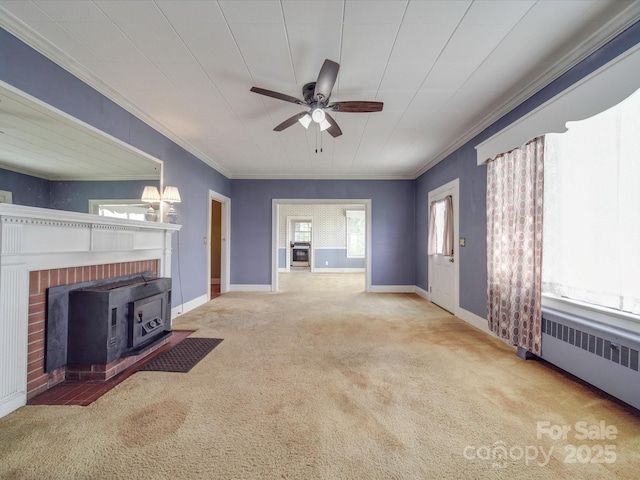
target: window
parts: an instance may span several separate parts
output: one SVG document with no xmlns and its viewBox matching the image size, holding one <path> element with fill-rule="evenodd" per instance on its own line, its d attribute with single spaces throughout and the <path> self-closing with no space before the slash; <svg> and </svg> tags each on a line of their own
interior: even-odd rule
<svg viewBox="0 0 640 480">
<path fill-rule="evenodd" d="M 347 248 L 347 258 L 361 258 L 365 257 L 365 231 L 365 211 L 346 210 Z"/>
<path fill-rule="evenodd" d="M 141 203 L 140 200 L 125 199 L 99 200 L 89 199 L 89 212 L 95 214 L 102 216 L 135 220 L 145 220 L 145 215 L 148 209 L 148 204 Z"/>
<path fill-rule="evenodd" d="M 585 121 L 568 122 L 568 133 L 546 135 L 545 160 L 543 282 L 543 293 L 630 313 L 640 316 L 640 282 L 637 275 L 640 270 L 640 166 L 640 90 L 620 104 Z"/>
<path fill-rule="evenodd" d="M 294 238 L 294 242 L 300 242 L 311 243 L 311 228 L 312 224 L 309 222 L 295 222 Z"/>
<path fill-rule="evenodd" d="M 12 198 L 12 192 L 3 190 L 0 190 L 0 203 L 5 203 L 9 204 L 13 203 Z"/>
</svg>

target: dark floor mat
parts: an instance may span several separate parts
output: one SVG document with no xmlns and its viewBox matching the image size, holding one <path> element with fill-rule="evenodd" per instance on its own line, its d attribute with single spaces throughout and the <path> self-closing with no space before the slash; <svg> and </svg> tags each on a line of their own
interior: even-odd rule
<svg viewBox="0 0 640 480">
<path fill-rule="evenodd" d="M 223 340 L 215 338 L 186 338 L 176 345 L 139 369 L 141 371 L 187 372 L 201 360 Z"/>
</svg>

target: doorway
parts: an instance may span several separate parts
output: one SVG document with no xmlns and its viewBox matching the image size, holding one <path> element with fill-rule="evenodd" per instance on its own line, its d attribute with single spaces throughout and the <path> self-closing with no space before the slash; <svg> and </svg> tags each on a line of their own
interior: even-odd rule
<svg viewBox="0 0 640 480">
<path fill-rule="evenodd" d="M 451 254 L 428 254 L 428 261 L 429 297 L 431 302 L 454 314 L 459 310 L 459 245 L 455 242 L 459 237 L 459 178 L 448 183 L 428 193 L 428 205 L 445 201 L 446 197 L 451 196 L 453 211 L 453 241 Z"/>
<path fill-rule="evenodd" d="M 230 249 L 229 235 L 230 229 L 230 199 L 212 190 L 209 191 L 208 224 L 207 236 L 204 243 L 207 247 L 207 295 L 209 300 L 229 291 Z"/>
<path fill-rule="evenodd" d="M 313 250 L 315 243 L 313 240 L 313 218 L 305 216 L 286 216 L 286 222 L 287 228 L 285 245 L 288 246 L 285 251 L 286 262 L 285 269 L 286 272 L 295 271 L 314 271 L 313 256 Z"/>
<path fill-rule="evenodd" d="M 352 271 L 362 271 L 362 265 L 364 261 L 365 291 L 372 292 L 371 279 L 371 224 L 371 199 L 272 199 L 272 235 L 271 292 L 278 292 L 278 273 L 280 268 L 286 274 L 289 255 L 289 243 L 285 244 L 285 241 L 290 241 L 287 231 L 286 212 L 292 206 L 309 205 L 358 206 L 365 211 L 365 240 L 364 257 L 359 257 L 359 264 Z M 323 254 L 331 254 L 330 249 L 322 246 L 323 242 L 318 241 L 318 229 L 322 219 L 315 218 L 312 214 L 305 216 L 313 219 L 312 235 L 310 252 L 311 272 L 328 273 L 329 267 L 333 265 L 331 258 L 322 258 L 318 251 Z M 341 267 L 340 271 L 350 270 Z M 343 234 L 346 238 L 346 229 Z M 323 267 L 318 267 L 318 263 Z"/>
</svg>

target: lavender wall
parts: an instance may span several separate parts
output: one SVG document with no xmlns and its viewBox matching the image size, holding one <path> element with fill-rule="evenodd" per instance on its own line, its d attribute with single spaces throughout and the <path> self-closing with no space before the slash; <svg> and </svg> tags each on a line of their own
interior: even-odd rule
<svg viewBox="0 0 640 480">
<path fill-rule="evenodd" d="M 141 180 L 127 181 L 50 181 L 36 177 L 0 168 L 0 190 L 12 191 L 13 204 L 87 213 L 89 199 L 139 199 L 145 185 L 159 185 L 158 181 Z"/>
<path fill-rule="evenodd" d="M 460 177 L 460 236 L 466 238 L 468 246 L 459 248 L 460 276 L 460 307 L 486 319 L 486 166 L 476 166 L 476 155 L 475 146 L 491 136 L 630 48 L 640 42 L 640 22 L 638 22 L 573 68 L 489 127 L 473 139 L 416 180 L 416 285 L 426 290 L 428 286 L 426 244 L 428 204 L 428 192 L 456 178 Z"/>
<path fill-rule="evenodd" d="M 0 79 L 29 94 L 163 161 L 164 167 L 163 172 L 165 185 L 176 185 L 180 190 L 182 201 L 177 207 L 183 229 L 174 235 L 174 253 L 172 261 L 172 276 L 174 280 L 174 306 L 206 294 L 208 282 L 206 275 L 206 250 L 201 240 L 207 235 L 208 191 L 212 189 L 225 196 L 230 196 L 230 181 L 225 177 L 95 90 L 49 60 L 4 30 L 0 28 Z"/>
<path fill-rule="evenodd" d="M 0 168 L 0 190 L 12 191 L 13 204 L 44 208 L 50 208 L 50 182 L 40 178 L 11 171 Z"/>
<path fill-rule="evenodd" d="M 456 241 L 457 259 L 460 271 L 460 307 L 484 317 L 486 308 L 486 207 L 485 203 L 486 193 L 486 167 L 477 167 L 474 146 L 471 142 L 455 152 L 416 180 L 416 248 L 416 268 L 417 286 L 428 291 L 427 264 L 427 241 L 428 193 L 433 190 L 459 177 L 459 236 L 466 238 L 466 247 L 458 247 Z"/>
<path fill-rule="evenodd" d="M 83 213 L 90 213 L 88 203 L 90 199 L 140 199 L 145 185 L 151 185 L 159 186 L 159 181 L 142 180 L 136 180 L 132 181 L 51 181 L 50 205 L 49 208 L 68 211 L 73 211 Z"/>
<path fill-rule="evenodd" d="M 415 264 L 412 254 L 415 250 L 415 183 L 410 181 L 290 180 L 232 180 L 231 237 L 231 284 L 271 285 L 272 213 L 272 199 L 372 199 L 371 285 L 415 285 Z"/>
</svg>

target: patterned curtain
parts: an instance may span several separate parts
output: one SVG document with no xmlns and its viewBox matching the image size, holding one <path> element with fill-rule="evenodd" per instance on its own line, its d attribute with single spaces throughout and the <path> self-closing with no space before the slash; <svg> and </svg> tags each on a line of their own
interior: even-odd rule
<svg viewBox="0 0 640 480">
<path fill-rule="evenodd" d="M 537 355 L 541 354 L 541 276 L 542 254 L 544 137 L 538 137 L 522 147 L 497 157 L 488 163 L 487 178 L 487 246 L 488 288 L 488 322 L 490 330 L 500 337 Z"/>
</svg>

